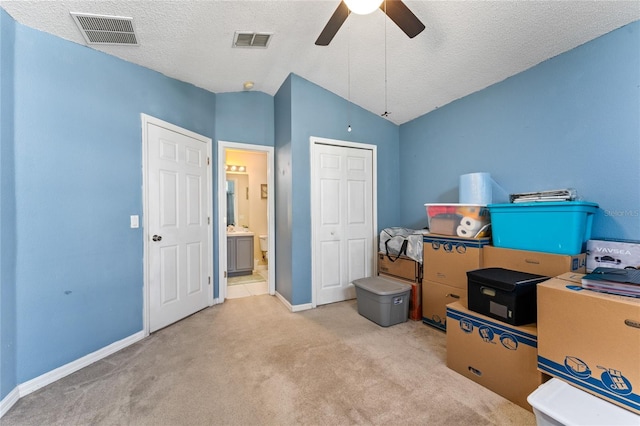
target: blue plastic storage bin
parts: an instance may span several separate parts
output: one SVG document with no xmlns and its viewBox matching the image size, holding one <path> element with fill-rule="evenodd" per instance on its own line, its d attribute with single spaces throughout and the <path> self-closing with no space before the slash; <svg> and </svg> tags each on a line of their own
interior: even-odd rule
<svg viewBox="0 0 640 426">
<path fill-rule="evenodd" d="M 497 247 L 571 255 L 578 254 L 584 252 L 586 242 L 591 236 L 593 217 L 599 207 L 596 203 L 575 201 L 563 201 L 559 202 L 541 202 L 502 204 L 492 204 L 488 205 L 491 217 L 492 227 L 493 245 Z"/>
</svg>

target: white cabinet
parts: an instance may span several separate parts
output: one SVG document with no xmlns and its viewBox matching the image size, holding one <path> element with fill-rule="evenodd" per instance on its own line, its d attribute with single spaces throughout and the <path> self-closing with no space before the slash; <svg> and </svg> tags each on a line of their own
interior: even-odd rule
<svg viewBox="0 0 640 426">
<path fill-rule="evenodd" d="M 253 268 L 254 236 L 227 236 L 227 276 L 229 277 L 252 274 Z"/>
</svg>

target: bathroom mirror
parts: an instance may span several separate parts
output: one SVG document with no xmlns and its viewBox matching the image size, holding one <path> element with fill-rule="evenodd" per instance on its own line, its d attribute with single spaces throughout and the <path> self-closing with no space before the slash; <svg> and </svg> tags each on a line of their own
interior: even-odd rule
<svg viewBox="0 0 640 426">
<path fill-rule="evenodd" d="M 227 225 L 233 225 L 239 227 L 249 225 L 249 217 L 248 176 L 247 174 L 233 173 L 226 173 L 226 180 L 227 208 Z"/>
</svg>

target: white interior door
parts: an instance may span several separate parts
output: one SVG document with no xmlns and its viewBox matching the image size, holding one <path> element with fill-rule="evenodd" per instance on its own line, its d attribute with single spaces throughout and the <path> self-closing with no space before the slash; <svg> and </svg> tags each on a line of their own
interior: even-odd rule
<svg viewBox="0 0 640 426">
<path fill-rule="evenodd" d="M 352 282 L 359 278 L 371 276 L 373 257 L 373 157 L 371 149 L 364 149 L 315 143 L 313 151 L 313 159 L 314 176 L 312 184 L 314 224 L 313 236 L 314 254 L 313 259 L 314 283 L 316 290 L 316 305 L 320 305 L 355 298 L 355 289 Z"/>
<path fill-rule="evenodd" d="M 210 250 L 208 216 L 209 185 L 208 178 L 208 147 L 205 139 L 198 138 L 148 122 L 146 126 L 147 144 L 147 225 L 146 234 L 149 240 L 147 244 L 149 299 L 149 331 L 153 332 L 175 322 L 208 306 L 210 291 L 209 264 Z"/>
</svg>

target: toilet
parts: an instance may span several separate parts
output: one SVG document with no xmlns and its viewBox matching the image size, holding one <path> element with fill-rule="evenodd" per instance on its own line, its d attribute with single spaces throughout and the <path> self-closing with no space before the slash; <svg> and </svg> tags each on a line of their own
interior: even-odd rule
<svg viewBox="0 0 640 426">
<path fill-rule="evenodd" d="M 268 260 L 268 236 L 266 235 L 260 235 L 259 238 L 260 250 L 262 251 L 263 259 L 264 261 Z"/>
</svg>

